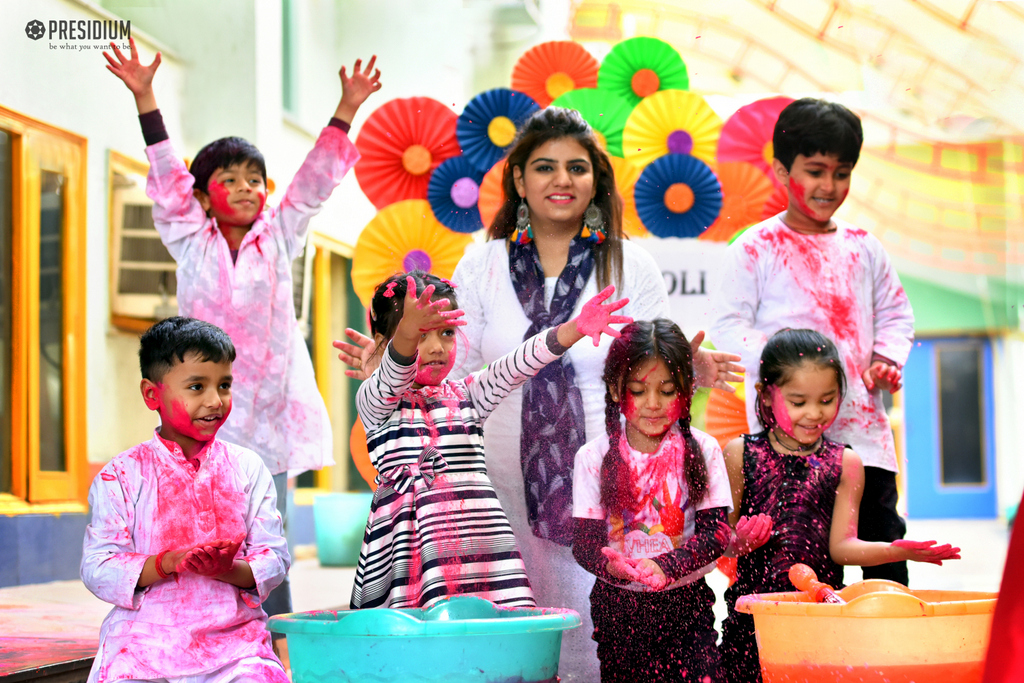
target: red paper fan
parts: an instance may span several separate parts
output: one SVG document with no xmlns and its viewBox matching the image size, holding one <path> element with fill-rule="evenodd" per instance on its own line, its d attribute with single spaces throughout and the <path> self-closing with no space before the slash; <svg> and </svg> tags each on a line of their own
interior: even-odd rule
<svg viewBox="0 0 1024 683">
<path fill-rule="evenodd" d="M 771 170 L 771 163 L 774 156 L 772 146 L 774 128 L 781 111 L 794 100 L 788 97 L 775 97 L 756 101 L 737 110 L 724 124 L 718 143 L 717 158 L 719 162 L 728 161 L 742 161 L 753 164 L 765 173 L 773 183 L 778 183 Z"/>
<path fill-rule="evenodd" d="M 502 185 L 502 179 L 505 160 L 501 159 L 485 174 L 479 189 L 478 209 L 485 229 L 489 229 L 498 211 L 505 200 Z"/>
<path fill-rule="evenodd" d="M 704 431 L 716 439 L 723 448 L 731 440 L 743 434 L 748 432 L 748 426 L 744 399 L 736 394 L 718 389 L 712 389 L 706 406 Z"/>
<path fill-rule="evenodd" d="M 717 219 L 698 239 L 713 241 L 728 242 L 736 232 L 749 225 L 760 221 L 763 207 L 775 189 L 767 177 L 754 165 L 743 162 L 723 162 L 718 165 L 717 174 L 722 185 L 723 199 L 722 208 Z"/>
<path fill-rule="evenodd" d="M 443 161 L 461 152 L 456 136 L 457 114 L 441 103 L 426 96 L 391 100 L 374 111 L 362 126 L 355 144 L 361 156 L 355 167 L 356 178 L 365 195 L 379 209 L 405 199 L 426 199 L 431 172 Z"/>
<path fill-rule="evenodd" d="M 777 184 L 773 192 L 764 205 L 761 212 L 761 220 L 765 220 L 785 211 L 788 207 L 789 198 L 788 191 L 785 186 Z"/>
<path fill-rule="evenodd" d="M 579 44 L 572 41 L 549 41 L 538 45 L 525 52 L 518 60 L 513 70 L 511 80 L 511 88 L 529 95 L 542 107 L 547 107 L 558 96 L 575 89 L 596 87 L 599 62 Z"/>
</svg>

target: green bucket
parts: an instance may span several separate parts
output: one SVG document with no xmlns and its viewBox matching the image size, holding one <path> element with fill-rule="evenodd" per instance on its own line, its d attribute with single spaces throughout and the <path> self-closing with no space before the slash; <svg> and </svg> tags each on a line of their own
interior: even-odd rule
<svg viewBox="0 0 1024 683">
<path fill-rule="evenodd" d="M 323 494 L 315 496 L 313 500 L 313 507 L 317 549 L 320 565 L 325 566 L 336 566 L 353 567 L 357 564 L 373 494 L 368 492 Z"/>
</svg>

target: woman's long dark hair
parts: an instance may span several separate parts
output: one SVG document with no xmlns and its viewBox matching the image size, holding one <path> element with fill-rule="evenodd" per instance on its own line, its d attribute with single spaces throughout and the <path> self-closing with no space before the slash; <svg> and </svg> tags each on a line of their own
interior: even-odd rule
<svg viewBox="0 0 1024 683">
<path fill-rule="evenodd" d="M 692 501 L 699 501 L 705 496 L 708 486 L 708 474 L 701 447 L 690 430 L 690 408 L 694 382 L 693 377 L 692 349 L 684 334 L 676 324 L 666 319 L 656 319 L 652 321 L 636 321 L 621 329 L 621 336 L 612 342 L 606 360 L 603 379 L 607 387 L 605 401 L 605 424 L 610 446 L 603 460 L 601 474 L 601 500 L 605 508 L 612 511 L 633 510 L 636 505 L 636 484 L 619 449 L 621 407 L 612 394 L 613 387 L 622 401 L 628 377 L 650 358 L 664 361 L 675 382 L 684 406 L 678 423 L 685 440 L 684 476 Z"/>
<path fill-rule="evenodd" d="M 823 368 L 830 368 L 834 370 L 839 388 L 840 402 L 845 395 L 846 387 L 846 376 L 840 356 L 836 346 L 829 338 L 816 331 L 808 329 L 791 329 L 787 328 L 775 333 L 767 342 L 761 356 L 760 365 L 760 384 L 756 405 L 758 419 L 764 427 L 770 429 L 776 426 L 775 416 L 765 405 L 764 397 L 770 386 L 782 386 L 788 381 L 795 370 L 805 363 L 812 363 Z"/>
<path fill-rule="evenodd" d="M 623 201 L 617 189 L 610 160 L 605 152 L 600 148 L 593 130 L 577 111 L 556 107 L 548 107 L 534 113 L 524 124 L 512 145 L 503 169 L 502 186 L 504 200 L 489 229 L 489 239 L 507 239 L 516 228 L 516 214 L 520 199 L 515 184 L 513 169 L 518 167 L 525 176 L 527 160 L 536 148 L 550 141 L 568 137 L 572 138 L 587 150 L 591 159 L 596 191 L 594 202 L 601 210 L 605 221 L 606 240 L 593 246 L 596 267 L 595 271 L 599 290 L 610 284 L 620 285 L 622 274 L 622 213 Z M 582 228 L 582 214 L 579 222 Z"/>
</svg>

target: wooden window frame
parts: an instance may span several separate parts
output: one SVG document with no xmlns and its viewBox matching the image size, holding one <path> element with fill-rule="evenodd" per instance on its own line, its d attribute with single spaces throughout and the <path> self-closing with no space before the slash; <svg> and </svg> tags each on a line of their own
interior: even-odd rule
<svg viewBox="0 0 1024 683">
<path fill-rule="evenodd" d="M 85 138 L 0 106 L 0 127 L 11 136 L 12 202 L 12 356 L 11 360 L 12 486 L 10 494 L 0 493 L 0 514 L 85 511 L 88 486 L 86 403 L 86 164 L 88 148 Z M 39 466 L 39 311 L 40 187 L 42 171 L 60 173 L 65 179 L 63 230 L 61 236 L 62 273 L 63 377 L 63 411 L 66 472 L 40 471 Z"/>
</svg>

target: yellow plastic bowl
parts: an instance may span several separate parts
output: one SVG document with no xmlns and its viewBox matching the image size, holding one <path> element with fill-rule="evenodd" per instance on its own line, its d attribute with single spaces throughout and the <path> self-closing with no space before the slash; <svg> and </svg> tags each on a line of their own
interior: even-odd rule
<svg viewBox="0 0 1024 683">
<path fill-rule="evenodd" d="M 981 683 L 997 593 L 977 592 L 912 590 L 891 581 L 864 580 L 837 592 L 846 605 L 815 603 L 803 592 L 758 594 L 740 597 L 735 609 L 753 615 L 764 683 L 830 682 L 855 683 Z"/>
</svg>

